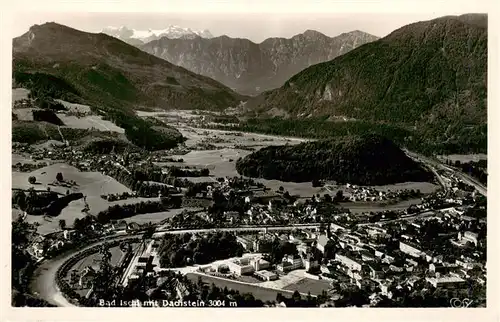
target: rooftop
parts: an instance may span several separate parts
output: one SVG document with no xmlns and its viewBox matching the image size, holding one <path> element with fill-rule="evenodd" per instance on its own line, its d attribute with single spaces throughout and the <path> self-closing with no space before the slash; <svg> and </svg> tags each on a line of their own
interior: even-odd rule
<svg viewBox="0 0 500 322">
<path fill-rule="evenodd" d="M 445 276 L 437 278 L 428 278 L 429 281 L 432 281 L 438 283 L 451 283 L 464 282 L 465 280 L 457 276 L 451 275 L 449 276 Z"/>
<path fill-rule="evenodd" d="M 318 238 L 318 244 L 324 247 L 327 243 L 329 239 L 326 235 L 320 235 Z"/>
<path fill-rule="evenodd" d="M 272 272 L 265 270 L 259 270 L 261 271 L 257 271 L 256 273 L 262 276 L 267 277 L 271 277 L 276 276 L 276 274 Z"/>
</svg>

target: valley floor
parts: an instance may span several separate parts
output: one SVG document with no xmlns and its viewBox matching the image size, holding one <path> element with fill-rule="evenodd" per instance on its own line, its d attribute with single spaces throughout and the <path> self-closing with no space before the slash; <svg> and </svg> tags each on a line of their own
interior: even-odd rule
<svg viewBox="0 0 500 322">
<path fill-rule="evenodd" d="M 183 165 L 199 168 L 209 168 L 211 173 L 209 177 L 187 178 L 196 182 L 208 181 L 213 182 L 217 177 L 238 176 L 235 166 L 236 160 L 251 153 L 246 147 L 250 146 L 254 149 L 271 145 L 296 144 L 305 141 L 301 139 L 281 137 L 250 133 L 232 132 L 220 130 L 207 130 L 194 127 L 183 124 L 179 129 L 188 139 L 185 145 L 192 150 L 185 154 L 174 155 L 173 158 L 183 158 Z M 102 199 L 99 195 L 116 193 L 131 192 L 128 188 L 118 182 L 114 179 L 99 172 L 80 172 L 75 168 L 66 164 L 43 160 L 35 161 L 26 155 L 12 154 L 13 165 L 18 162 L 25 163 L 47 162 L 49 165 L 31 172 L 12 172 L 12 188 L 26 190 L 33 186 L 27 182 L 30 176 L 36 176 L 37 182 L 34 186 L 36 190 L 45 190 L 50 187 L 52 191 L 64 194 L 68 188 L 48 185 L 54 182 L 57 172 L 63 173 L 65 180 L 74 180 L 77 185 L 71 188 L 71 192 L 80 192 L 87 196 L 87 202 L 90 207 L 90 213 L 95 214 L 115 204 L 130 204 L 150 200 L 155 200 L 155 198 L 131 198 L 126 200 L 111 202 Z M 328 193 L 333 195 L 339 190 L 346 191 L 345 186 L 312 187 L 311 183 L 307 182 L 302 183 L 286 182 L 275 180 L 255 179 L 275 191 L 282 187 L 292 195 L 297 195 L 304 199 L 315 195 Z M 86 215 L 80 211 L 84 208 L 84 201 L 80 199 L 69 204 L 56 219 L 48 220 L 33 216 L 28 216 L 28 222 L 39 222 L 39 232 L 45 234 L 59 230 L 58 223 L 59 219 L 64 219 L 70 226 L 76 218 L 82 218 Z M 378 202 L 349 202 L 341 205 L 357 213 L 373 211 L 404 209 L 413 203 L 419 203 L 418 199 L 387 205 L 382 205 Z M 439 186 L 429 183 L 409 183 L 373 187 L 381 191 L 391 190 L 418 189 L 425 194 L 435 191 Z M 126 219 L 127 222 L 159 222 L 182 211 L 182 208 L 165 212 L 138 215 Z M 202 143 L 212 143 L 217 149 L 203 149 Z M 18 214 L 14 209 L 13 214 Z"/>
</svg>

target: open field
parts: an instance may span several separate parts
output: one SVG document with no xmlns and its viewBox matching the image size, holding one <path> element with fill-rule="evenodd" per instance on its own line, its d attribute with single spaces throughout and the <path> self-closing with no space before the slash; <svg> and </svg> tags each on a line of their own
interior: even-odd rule
<svg viewBox="0 0 500 322">
<path fill-rule="evenodd" d="M 203 115 L 197 115 L 191 110 L 158 110 L 156 111 L 136 111 L 136 114 L 141 117 L 155 117 L 161 119 L 166 119 L 169 121 L 174 121 L 182 119 L 188 119 L 199 118 Z"/>
<path fill-rule="evenodd" d="M 195 283 L 198 281 L 198 277 L 201 275 L 203 282 L 210 284 L 209 285 L 213 283 L 217 286 L 221 288 L 227 287 L 229 289 L 237 290 L 241 294 L 248 293 L 252 293 L 256 299 L 259 299 L 263 301 L 275 301 L 278 293 L 282 293 L 284 295 L 289 296 L 294 292 L 283 290 L 278 290 L 255 286 L 248 284 L 243 284 L 229 280 L 212 277 L 203 274 L 191 273 L 186 274 L 187 278 Z"/>
<path fill-rule="evenodd" d="M 183 159 L 185 165 L 191 166 L 206 167 L 210 169 L 211 175 L 216 177 L 233 176 L 238 175 L 236 171 L 235 164 L 236 160 L 240 157 L 244 157 L 250 153 L 249 151 L 226 148 L 225 149 L 217 150 L 191 151 L 184 155 L 175 156 Z M 229 161 L 231 158 L 233 161 Z"/>
<path fill-rule="evenodd" d="M 384 204 L 380 202 L 346 202 L 340 203 L 340 207 L 341 206 L 348 209 L 353 213 L 361 213 L 375 211 L 373 212 L 379 211 L 390 210 L 395 211 L 407 209 L 410 205 L 414 204 L 416 205 L 421 203 L 421 199 L 409 199 L 411 200 L 400 201 L 394 204 Z"/>
<path fill-rule="evenodd" d="M 192 210 L 197 210 L 200 208 L 182 208 L 178 209 L 172 209 L 168 211 L 153 213 L 141 214 L 128 218 L 123 219 L 127 222 L 134 222 L 139 224 L 150 223 L 148 222 L 154 223 L 158 223 L 168 218 L 171 218 L 185 210 L 191 211 Z"/>
<path fill-rule="evenodd" d="M 428 182 L 406 182 L 404 183 L 399 183 L 390 185 L 378 186 L 369 186 L 373 188 L 378 191 L 382 191 L 386 192 L 390 191 L 394 192 L 404 190 L 420 190 L 422 194 L 427 194 L 432 193 L 439 189 L 441 186 Z M 350 196 L 349 189 L 344 185 L 336 185 L 328 184 L 320 191 L 326 193 L 335 194 L 338 190 L 342 190 L 344 195 Z"/>
<path fill-rule="evenodd" d="M 132 198 L 110 202 L 105 200 L 100 197 L 101 194 L 107 194 L 129 192 L 132 191 L 112 178 L 97 172 L 81 172 L 77 169 L 64 163 L 58 163 L 41 168 L 30 173 L 12 172 L 12 188 L 22 189 L 26 190 L 32 187 L 38 190 L 45 190 L 49 187 L 53 191 L 63 194 L 68 190 L 72 192 L 81 192 L 87 197 L 86 200 L 90 208 L 90 213 L 95 215 L 113 205 L 135 204 L 144 201 L 157 201 L 159 198 Z M 58 217 L 44 219 L 44 217 L 27 215 L 27 221 L 31 223 L 39 222 L 38 232 L 42 234 L 47 234 L 59 230 L 59 220 L 64 219 L 68 226 L 72 225 L 76 218 L 82 218 L 86 216 L 82 211 L 86 205 L 82 198 L 71 202 L 62 211 Z M 137 215 L 124 220 L 128 222 L 145 223 L 151 222 L 154 223 L 160 222 L 177 214 L 183 211 L 185 208 L 162 212 Z M 78 184 L 70 188 L 59 186 L 52 186 L 48 184 L 55 181 L 57 172 L 61 172 L 66 181 L 73 180 Z M 35 176 L 37 180 L 36 184 L 32 185 L 27 181 L 30 176 Z"/>
<path fill-rule="evenodd" d="M 203 183 L 207 182 L 210 183 L 215 182 L 217 181 L 217 177 L 211 176 L 206 176 L 204 177 L 183 177 L 180 179 L 185 179 L 190 181 L 194 183 Z"/>
<path fill-rule="evenodd" d="M 90 115 L 82 117 L 73 116 L 69 116 L 63 113 L 58 113 L 57 116 L 61 119 L 65 126 L 70 128 L 85 129 L 95 129 L 101 131 L 108 131 L 120 133 L 124 133 L 124 129 L 117 126 L 112 122 L 107 120 L 103 120 L 101 116 L 94 115 Z"/>
<path fill-rule="evenodd" d="M 30 91 L 28 89 L 20 88 L 16 88 L 12 89 L 12 103 L 19 100 L 26 99 L 28 98 L 28 95 Z"/>
<path fill-rule="evenodd" d="M 210 169 L 211 177 L 188 178 L 188 180 L 195 182 L 209 182 L 219 177 L 223 177 L 227 176 L 231 177 L 239 175 L 236 170 L 235 165 L 236 161 L 239 157 L 243 157 L 251 153 L 250 151 L 226 148 L 217 150 L 191 151 L 185 155 L 176 157 L 182 157 L 184 160 L 184 164 L 189 166 L 204 167 Z M 273 190 L 277 190 L 281 186 L 291 194 L 309 197 L 317 193 L 319 193 L 321 188 L 313 188 L 311 183 L 306 182 L 302 183 L 286 182 L 275 180 L 259 179 L 255 180 L 264 184 Z"/>
<path fill-rule="evenodd" d="M 151 162 L 155 165 L 161 167 L 171 167 L 169 166 L 183 167 L 184 165 L 184 163 L 180 162 Z M 200 166 L 196 168 L 204 168 Z"/>
<path fill-rule="evenodd" d="M 288 286 L 294 284 L 305 278 L 304 277 L 305 269 L 298 269 L 290 272 L 285 275 L 283 275 L 279 276 L 279 279 L 272 281 L 266 281 L 259 284 L 263 287 L 266 287 L 274 289 L 284 289 Z M 289 291 L 292 292 L 294 291 Z"/>
<path fill-rule="evenodd" d="M 261 134 L 237 132 L 233 132 L 220 130 L 203 129 L 184 126 L 178 128 L 178 130 L 187 138 L 186 145 L 191 146 L 200 142 L 204 139 L 221 140 L 221 143 L 212 143 L 216 146 L 223 147 L 230 147 L 236 145 L 259 147 L 274 145 L 297 144 L 305 141 L 304 139 L 280 137 Z"/>
<path fill-rule="evenodd" d="M 54 100 L 60 103 L 65 107 L 67 108 L 69 112 L 86 113 L 91 113 L 91 110 L 89 106 L 80 104 L 72 103 L 62 100 L 58 99 Z"/>
<path fill-rule="evenodd" d="M 18 109 L 13 109 L 12 112 L 17 116 L 18 120 L 25 121 L 32 121 L 34 120 L 33 115 L 33 108 L 16 108 Z"/>
<path fill-rule="evenodd" d="M 108 208 L 109 206 L 117 204 L 132 204 L 143 201 L 152 200 L 158 200 L 155 198 L 133 198 L 111 202 L 106 201 L 99 196 L 103 194 L 130 192 L 132 191 L 115 180 L 98 172 L 81 172 L 77 169 L 64 163 L 59 163 L 44 167 L 29 173 L 12 172 L 12 188 L 17 188 L 26 190 L 33 187 L 37 190 L 45 190 L 49 187 L 54 191 L 65 195 L 67 189 L 73 192 L 80 192 L 87 196 L 87 202 L 90 207 L 90 213 L 95 215 L 99 212 Z M 80 211 L 85 207 L 83 199 L 79 199 L 70 203 L 61 213 L 58 217 L 46 220 L 39 216 L 28 216 L 27 220 L 32 223 L 37 222 L 41 225 L 38 227 L 39 233 L 44 234 L 59 230 L 58 221 L 62 219 L 66 220 L 67 226 L 72 225 L 76 218 L 82 218 L 86 215 Z M 72 180 L 76 182 L 77 186 L 70 188 L 59 186 L 51 186 L 48 184 L 55 181 L 57 172 L 61 172 L 66 181 Z M 154 214 L 155 221 L 158 221 L 172 214 L 166 214 L 162 215 Z M 35 176 L 38 182 L 33 185 L 29 184 L 28 179 L 31 176 Z M 138 221 L 154 221 L 146 215 L 138 215 L 143 218 Z M 134 221 L 135 217 L 131 217 L 128 221 Z"/>
<path fill-rule="evenodd" d="M 313 295 L 320 295 L 324 291 L 328 291 L 331 287 L 330 282 L 325 280 L 316 280 L 308 278 L 305 278 L 293 284 L 288 285 L 284 289 L 291 291 L 297 291 L 301 293 L 306 293 L 310 292 L 312 296 Z"/>
<path fill-rule="evenodd" d="M 312 184 L 309 182 L 303 182 L 299 183 L 291 182 L 285 182 L 277 180 L 268 180 L 259 178 L 254 180 L 261 183 L 262 183 L 268 187 L 273 191 L 278 190 L 282 186 L 286 192 L 287 191 L 292 195 L 298 195 L 302 197 L 311 197 L 321 192 L 321 187 L 312 187 Z"/>
</svg>

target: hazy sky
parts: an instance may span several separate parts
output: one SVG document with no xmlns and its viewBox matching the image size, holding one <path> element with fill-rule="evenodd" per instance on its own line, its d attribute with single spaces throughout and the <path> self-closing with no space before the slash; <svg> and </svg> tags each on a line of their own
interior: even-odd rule
<svg viewBox="0 0 500 322">
<path fill-rule="evenodd" d="M 12 24 L 12 36 L 16 37 L 26 32 L 31 25 L 54 21 L 81 30 L 91 32 L 98 32 L 107 26 L 124 26 L 141 30 L 165 28 L 169 25 L 178 25 L 196 30 L 207 29 L 215 36 L 226 35 L 233 37 L 247 38 L 255 42 L 260 42 L 269 37 L 290 37 L 309 29 L 317 30 L 329 36 L 335 36 L 341 33 L 356 30 L 360 30 L 381 37 L 385 36 L 394 30 L 407 24 L 423 20 L 427 20 L 446 15 L 442 12 L 436 13 L 355 13 L 351 14 L 343 13 L 280 13 L 196 13 L 182 12 L 177 14 L 171 13 L 123 13 L 93 12 L 86 13 L 50 12 L 31 13 L 16 14 Z M 450 14 L 461 14 L 456 12 L 450 11 Z"/>
</svg>

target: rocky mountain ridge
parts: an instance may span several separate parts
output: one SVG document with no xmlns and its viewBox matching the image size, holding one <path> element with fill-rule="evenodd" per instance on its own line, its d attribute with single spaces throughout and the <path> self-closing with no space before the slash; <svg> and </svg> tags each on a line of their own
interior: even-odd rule
<svg viewBox="0 0 500 322">
<path fill-rule="evenodd" d="M 487 76 L 488 44 L 487 15 L 477 14 L 447 16 L 427 21 L 413 23 L 396 30 L 382 39 L 366 44 L 330 61 L 314 65 L 291 77 L 282 87 L 265 93 L 247 102 L 245 108 L 260 115 L 282 113 L 296 118 L 319 117 L 340 120 L 359 120 L 400 126 L 415 133 L 413 140 L 417 140 L 428 146 L 438 144 L 449 150 L 465 151 L 467 146 L 472 151 L 485 151 L 487 138 Z"/>
<path fill-rule="evenodd" d="M 329 37 L 319 32 L 312 30 L 308 30 L 291 38 L 269 38 L 260 43 L 255 43 L 247 39 L 222 36 L 208 39 L 200 37 L 194 37 L 190 39 L 171 39 L 164 37 L 138 47 L 142 50 L 199 74 L 213 78 L 240 93 L 247 95 L 255 95 L 267 90 L 281 86 L 290 77 L 308 67 L 315 64 L 330 60 L 364 44 L 377 40 L 378 37 L 359 31 L 348 32 L 335 37 Z"/>
</svg>

